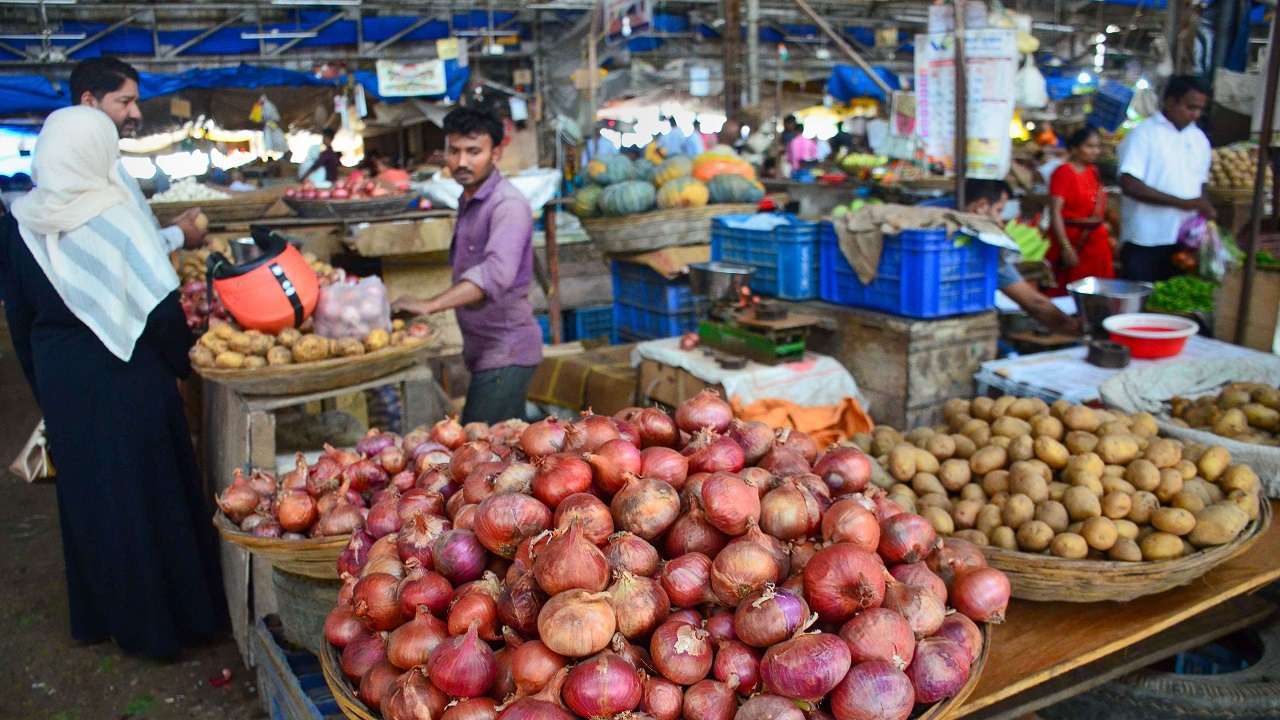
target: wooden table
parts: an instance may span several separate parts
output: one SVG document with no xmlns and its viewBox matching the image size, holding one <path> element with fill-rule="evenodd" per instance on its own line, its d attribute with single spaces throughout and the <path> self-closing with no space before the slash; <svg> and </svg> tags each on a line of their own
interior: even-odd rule
<svg viewBox="0 0 1280 720">
<path fill-rule="evenodd" d="M 994 628 L 992 652 L 977 688 L 953 717 L 992 718 L 1016 718 L 1154 662 L 1247 626 L 1271 611 L 1270 603 L 1244 596 L 1280 578 L 1280 524 L 1275 524 L 1248 550 L 1189 585 L 1128 603 L 1042 603 L 1014 600 L 1009 607 L 1007 622 Z M 1274 510 L 1280 510 L 1280 501 L 1272 501 Z"/>
</svg>

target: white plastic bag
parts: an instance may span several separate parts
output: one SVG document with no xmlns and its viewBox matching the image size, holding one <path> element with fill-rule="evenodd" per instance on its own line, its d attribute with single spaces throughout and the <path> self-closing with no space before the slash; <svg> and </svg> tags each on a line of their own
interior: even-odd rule
<svg viewBox="0 0 1280 720">
<path fill-rule="evenodd" d="M 1032 109 L 1042 108 L 1048 105 L 1049 100 L 1045 78 L 1036 66 L 1032 55 L 1026 55 L 1024 62 L 1017 72 L 1015 80 L 1015 95 L 1017 107 Z"/>
<path fill-rule="evenodd" d="M 313 315 L 315 332 L 321 336 L 338 339 L 343 338 L 364 339 L 373 329 L 391 330 L 390 305 L 385 287 L 379 277 L 367 277 L 355 282 L 341 282 L 321 287 L 317 304 Z"/>
</svg>

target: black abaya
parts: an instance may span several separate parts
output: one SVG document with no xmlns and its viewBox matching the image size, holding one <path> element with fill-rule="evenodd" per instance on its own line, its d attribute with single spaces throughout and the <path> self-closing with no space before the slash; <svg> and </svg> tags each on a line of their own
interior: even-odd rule
<svg viewBox="0 0 1280 720">
<path fill-rule="evenodd" d="M 176 382 L 190 373 L 187 352 L 191 339 L 175 292 L 154 308 L 129 362 L 120 361 L 67 308 L 24 243 L 11 216 L 0 218 L 0 281 L 4 286 L 5 307 L 15 349 L 43 412 L 56 481 L 73 639 L 86 643 L 112 639 L 126 652 L 162 659 L 175 657 L 180 648 L 209 638 L 225 625 L 226 615 L 218 567 L 217 540 L 210 523 L 211 509 L 202 494 L 193 449 Z"/>
</svg>

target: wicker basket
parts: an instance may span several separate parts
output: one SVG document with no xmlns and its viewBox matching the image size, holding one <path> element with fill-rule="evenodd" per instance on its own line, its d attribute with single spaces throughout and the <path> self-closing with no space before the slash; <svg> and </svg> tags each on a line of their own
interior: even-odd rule
<svg viewBox="0 0 1280 720">
<path fill-rule="evenodd" d="M 371 710 L 357 697 L 351 684 L 341 670 L 339 651 L 327 642 L 323 642 L 319 654 L 323 675 L 335 700 L 345 716 L 351 720 L 379 720 L 379 715 Z M 968 680 L 956 695 L 932 706 L 913 716 L 913 720 L 946 720 L 952 717 L 977 686 L 989 656 L 991 645 L 991 627 L 985 623 L 980 625 L 983 638 L 983 647 L 979 657 L 972 663 Z"/>
<path fill-rule="evenodd" d="M 200 367 L 194 369 L 205 379 L 226 385 L 243 394 L 273 396 L 320 392 L 370 381 L 424 362 L 434 344 L 429 342 L 387 348 L 362 355 L 295 364 L 271 366 L 249 370 Z"/>
<path fill-rule="evenodd" d="M 276 599 L 278 613 L 284 637 L 291 643 L 318 654 L 325 643 L 324 624 L 327 616 L 334 606 L 334 600 L 344 583 L 336 579 L 321 579 L 299 575 L 283 570 L 277 566 L 272 568 L 272 585 Z"/>
<path fill-rule="evenodd" d="M 722 215 L 752 213 L 757 209 L 753 203 L 707 205 L 703 207 L 670 209 L 616 217 L 583 219 L 581 223 L 586 233 L 603 252 L 613 254 L 644 252 L 672 246 L 710 244 L 711 218 Z"/>
<path fill-rule="evenodd" d="M 325 580 L 338 579 L 336 560 L 350 541 L 350 535 L 335 536 L 297 540 L 258 537 L 240 530 L 220 511 L 215 514 L 213 522 L 223 540 L 236 545 L 271 562 L 275 568 L 297 575 Z"/>
<path fill-rule="evenodd" d="M 1083 560 L 1068 560 L 1051 556 L 1006 550 L 989 546 L 982 547 L 988 563 L 1006 574 L 1011 582 L 1013 597 L 1026 600 L 1076 602 L 1129 601 L 1139 597 L 1155 594 L 1187 584 L 1243 551 L 1259 538 L 1270 525 L 1272 518 L 1270 503 L 1263 500 L 1259 516 L 1232 542 L 1173 560 L 1142 562 L 1126 562 Z"/>
<path fill-rule="evenodd" d="M 301 218 L 328 218 L 343 219 L 395 215 L 406 211 L 410 203 L 417 201 L 418 195 L 414 193 L 402 194 L 378 198 L 345 200 L 301 200 L 297 198 L 284 198 L 285 203 L 295 210 Z"/>
<path fill-rule="evenodd" d="M 190 208 L 199 207 L 212 225 L 256 221 L 269 217 L 287 216 L 292 214 L 287 206 L 276 207 L 277 203 L 282 199 L 287 187 L 282 185 L 254 191 L 233 194 L 230 198 L 216 200 L 149 203 L 151 210 L 162 225 L 168 225 L 180 214 Z"/>
</svg>

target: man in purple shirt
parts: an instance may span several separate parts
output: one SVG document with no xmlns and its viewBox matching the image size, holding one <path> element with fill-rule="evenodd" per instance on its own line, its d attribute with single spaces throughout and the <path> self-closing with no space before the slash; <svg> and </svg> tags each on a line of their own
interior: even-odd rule
<svg viewBox="0 0 1280 720">
<path fill-rule="evenodd" d="M 423 315 L 454 309 L 464 339 L 463 357 L 472 376 L 461 421 L 494 423 L 513 418 L 523 418 L 528 386 L 542 355 L 541 330 L 534 319 L 528 291 L 532 275 L 532 209 L 522 195 L 495 167 L 502 154 L 503 124 L 493 113 L 463 106 L 450 112 L 443 121 L 447 144 L 446 159 L 452 177 L 463 187 L 450 254 L 454 286 L 427 300 L 403 297 L 393 302 L 393 309 Z"/>
</svg>

